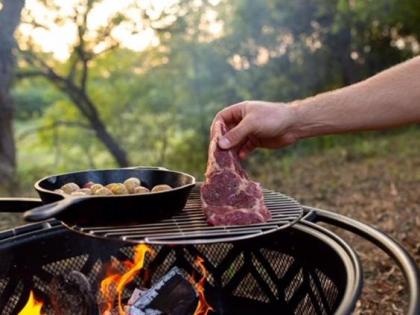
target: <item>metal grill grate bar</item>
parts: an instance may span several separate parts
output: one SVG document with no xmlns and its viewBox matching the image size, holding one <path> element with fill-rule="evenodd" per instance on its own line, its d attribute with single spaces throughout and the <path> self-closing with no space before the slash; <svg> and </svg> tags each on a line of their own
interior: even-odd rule
<svg viewBox="0 0 420 315">
<path fill-rule="evenodd" d="M 102 227 L 79 227 L 75 226 L 71 228 L 79 232 L 93 236 L 116 239 L 138 243 L 145 242 L 159 244 L 186 244 L 211 243 L 244 239 L 270 233 L 290 226 L 298 221 L 303 216 L 303 209 L 295 200 L 285 195 L 264 189 L 264 195 L 265 203 L 272 215 L 272 219 L 265 223 L 261 223 L 244 226 L 209 226 L 201 206 L 201 201 L 199 192 L 196 188 L 190 195 L 189 199 L 183 211 L 179 214 L 171 218 L 154 223 L 130 226 Z"/>
<path fill-rule="evenodd" d="M 83 232 L 106 233 L 112 232 L 113 233 L 129 233 L 133 231 L 148 231 L 152 232 L 155 230 L 169 229 L 172 227 L 187 229 L 196 228 L 205 228 L 206 230 L 219 229 L 222 227 L 218 226 L 210 226 L 206 223 L 204 214 L 201 214 L 193 216 L 178 217 L 175 219 L 144 225 L 139 225 L 123 227 L 111 227 L 83 228 L 79 229 Z M 293 210 L 286 213 L 277 213 L 271 210 L 272 218 L 268 223 L 282 224 L 291 218 L 300 215 L 300 211 Z M 253 224 L 252 227 L 263 227 L 267 226 L 267 223 L 262 223 L 258 224 Z M 230 229 L 237 229 L 240 227 L 231 226 Z M 282 211 L 280 208 L 276 211 Z"/>
<path fill-rule="evenodd" d="M 199 237 L 221 236 L 241 234 L 259 233 L 265 231 L 263 230 L 268 230 L 276 228 L 278 226 L 272 226 L 265 229 L 255 229 L 233 230 L 225 230 L 203 231 L 199 232 L 199 231 L 190 232 L 174 233 L 158 233 L 153 235 L 153 237 L 146 235 L 142 234 L 138 234 L 126 235 L 123 237 L 128 238 L 136 239 L 140 237 L 146 237 L 156 239 L 176 239 L 188 237 L 190 238 Z M 106 234 L 107 237 L 112 237 L 113 235 Z"/>
<path fill-rule="evenodd" d="M 200 233 L 206 233 L 210 234 L 216 232 L 221 232 L 228 233 L 232 231 L 251 231 L 257 229 L 269 229 L 274 228 L 278 225 L 272 224 L 267 224 L 265 225 L 260 225 L 256 226 L 252 225 L 252 227 L 245 227 L 223 228 L 223 229 L 215 227 L 211 229 L 203 229 L 200 226 L 198 230 L 195 226 L 191 227 L 184 227 L 180 233 L 185 235 L 190 233 L 188 232 L 193 232 L 200 231 Z M 169 233 L 178 232 L 180 228 L 173 227 L 175 228 L 170 228 L 162 230 L 163 229 L 153 231 L 153 230 L 142 229 L 142 230 L 138 229 L 131 231 L 127 231 L 123 234 L 128 235 L 140 235 L 149 233 L 153 233 L 153 235 L 158 235 L 164 231 L 165 234 Z M 107 232 L 106 235 L 118 235 L 122 232 L 117 232 L 113 231 L 114 232 Z M 288 221 L 284 221 L 284 223 Z"/>
</svg>

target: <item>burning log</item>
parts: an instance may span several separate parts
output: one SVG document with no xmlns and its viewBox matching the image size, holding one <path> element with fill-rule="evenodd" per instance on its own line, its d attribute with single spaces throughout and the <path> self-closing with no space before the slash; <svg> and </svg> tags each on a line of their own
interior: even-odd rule
<svg viewBox="0 0 420 315">
<path fill-rule="evenodd" d="M 123 264 L 128 270 L 122 274 L 111 269 L 106 278 L 101 281 L 100 287 L 100 291 L 105 302 L 101 307 L 102 314 L 113 315 L 115 310 L 114 303 L 116 298 L 117 302 L 117 314 L 121 315 L 126 313 L 122 300 L 123 292 L 127 284 L 131 283 L 140 272 L 143 267 L 145 259 L 147 253 L 154 253 L 153 249 L 144 244 L 141 244 L 134 248 L 134 255 L 133 260 L 124 261 Z"/>
<path fill-rule="evenodd" d="M 142 244 L 135 248 L 134 260 L 127 260 L 119 263 L 127 269 L 123 272 L 118 271 L 117 264 L 113 262 L 107 276 L 100 282 L 98 301 L 89 281 L 85 275 L 78 271 L 68 271 L 53 278 L 49 285 L 49 299 L 54 314 L 61 315 L 71 315 L 75 314 L 82 315 L 206 315 L 214 309 L 205 300 L 204 287 L 208 273 L 201 258 L 197 257 L 194 263 L 200 270 L 201 278 L 197 283 L 193 275 L 184 275 L 178 267 L 173 268 L 149 289 L 139 287 L 133 291 L 128 302 L 124 295 L 124 291 L 127 285 L 136 279 L 141 280 L 149 273 L 143 267 L 147 253 L 154 253 L 153 249 L 146 245 Z M 32 294 L 23 310 L 29 314 L 36 314 L 32 311 L 37 309 L 37 314 L 40 314 L 43 303 L 35 301 Z M 149 281 L 139 281 L 145 283 Z"/>
<path fill-rule="evenodd" d="M 72 315 L 76 314 L 83 315 L 99 315 L 96 299 L 89 281 L 84 274 L 78 271 L 70 271 L 68 273 L 54 277 L 50 284 L 50 297 L 52 306 L 55 314 L 66 315 Z"/>
<path fill-rule="evenodd" d="M 134 291 L 129 303 L 135 300 L 133 304 L 129 306 L 129 315 L 191 315 L 193 314 L 198 302 L 198 296 L 194 288 L 177 267 L 174 267 L 154 285 L 144 293 L 140 290 Z M 137 300 L 132 296 L 137 295 Z"/>
</svg>

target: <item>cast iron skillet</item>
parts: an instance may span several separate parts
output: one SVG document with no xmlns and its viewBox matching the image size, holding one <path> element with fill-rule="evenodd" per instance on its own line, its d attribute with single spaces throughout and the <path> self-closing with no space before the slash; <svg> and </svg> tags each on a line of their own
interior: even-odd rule
<svg viewBox="0 0 420 315">
<path fill-rule="evenodd" d="M 138 224 L 168 218 L 180 211 L 184 208 L 189 194 L 195 183 L 195 177 L 184 173 L 160 168 L 135 167 L 137 168 L 130 168 L 82 171 L 46 177 L 35 183 L 35 188 L 45 205 L 26 211 L 23 216 L 28 221 L 41 221 L 54 217 L 69 225 L 92 226 L 108 226 Z M 166 191 L 143 194 L 107 196 L 72 196 L 53 192 L 68 182 L 73 182 L 81 186 L 90 181 L 102 184 L 123 182 L 129 177 L 136 177 L 140 179 L 143 185 L 150 189 L 154 186 L 160 184 L 167 184 L 174 188 Z"/>
</svg>

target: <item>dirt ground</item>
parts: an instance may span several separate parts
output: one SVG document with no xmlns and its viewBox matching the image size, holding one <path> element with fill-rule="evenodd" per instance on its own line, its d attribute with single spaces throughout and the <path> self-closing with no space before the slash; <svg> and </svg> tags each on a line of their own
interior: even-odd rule
<svg viewBox="0 0 420 315">
<path fill-rule="evenodd" d="M 344 150 L 333 150 L 322 154 L 293 159 L 286 168 L 281 161 L 272 163 L 261 163 L 256 175 L 265 186 L 293 196 L 303 204 L 333 211 L 372 225 L 396 239 L 415 258 L 418 267 L 420 262 L 420 141 L 412 136 L 409 142 L 399 143 L 400 137 L 395 137 L 385 146 L 391 149 L 380 152 L 367 151 L 362 154 Z M 368 242 L 358 237 L 336 231 L 357 250 L 363 266 L 365 281 L 361 299 L 357 305 L 356 314 L 405 314 L 407 305 L 403 277 L 395 263 Z M 277 169 L 284 176 L 273 175 L 273 169 Z"/>
</svg>

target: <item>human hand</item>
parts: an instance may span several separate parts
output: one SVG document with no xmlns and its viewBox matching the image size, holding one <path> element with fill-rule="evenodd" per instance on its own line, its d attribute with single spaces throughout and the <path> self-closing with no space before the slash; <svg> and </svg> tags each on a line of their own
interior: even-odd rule
<svg viewBox="0 0 420 315">
<path fill-rule="evenodd" d="M 218 142 L 220 148 L 225 149 L 229 149 L 234 148 L 238 151 L 240 158 L 244 159 L 248 154 L 258 147 L 267 148 L 278 148 L 289 145 L 297 141 L 297 135 L 293 130 L 297 120 L 295 112 L 292 105 L 283 103 L 275 103 L 259 101 L 246 101 L 229 106 L 218 113 L 215 118 L 212 125 L 218 120 L 224 121 L 229 131 Z"/>
</svg>

